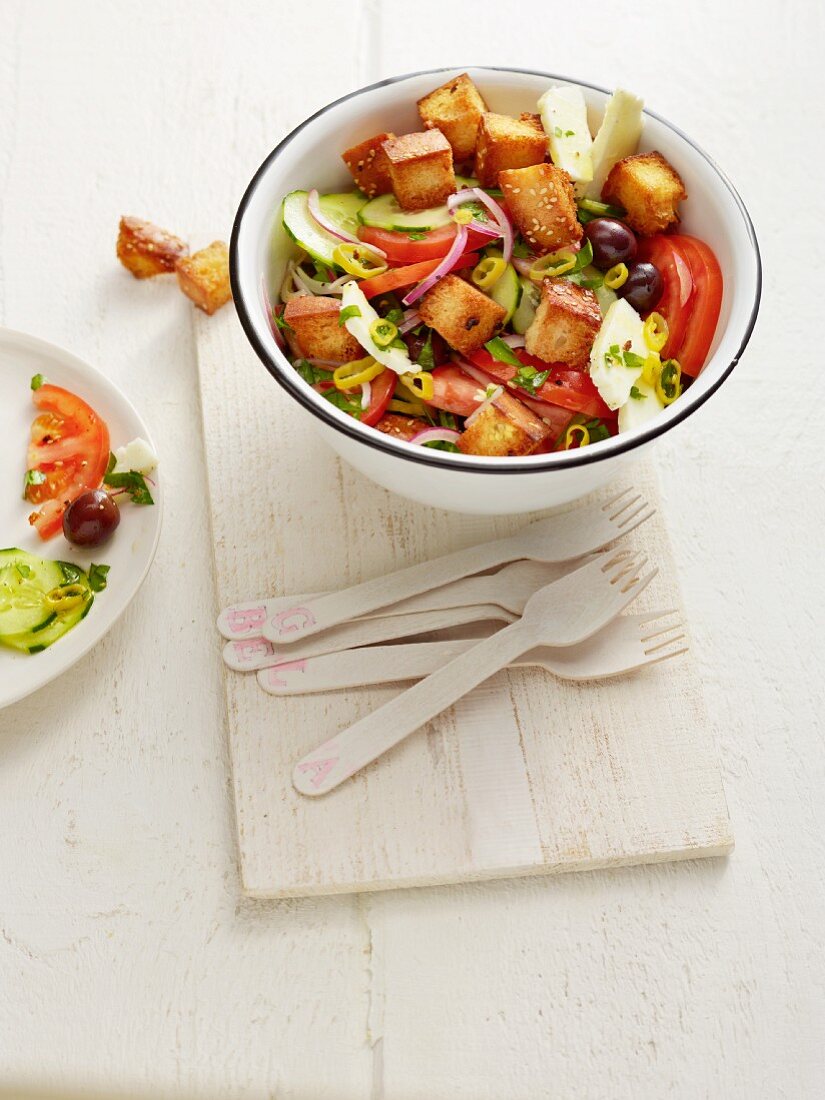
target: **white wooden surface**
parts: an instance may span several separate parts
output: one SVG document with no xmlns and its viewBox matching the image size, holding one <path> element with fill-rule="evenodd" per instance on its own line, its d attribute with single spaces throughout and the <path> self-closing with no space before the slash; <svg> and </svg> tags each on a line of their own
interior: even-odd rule
<svg viewBox="0 0 825 1100">
<path fill-rule="evenodd" d="M 817 395 L 821 395 L 822 147 L 817 138 L 824 11 L 809 1 L 776 6 L 712 2 L 539 7 L 517 18 L 501 4 L 370 4 L 54 3 L 0 1 L 0 319 L 41 334 L 105 366 L 144 412 L 161 444 L 170 502 L 156 567 L 125 619 L 73 677 L 0 714 L 0 1080 L 45 1086 L 99 1085 L 204 1097 L 371 1098 L 655 1097 L 813 1100 L 823 1094 L 825 765 L 822 748 L 823 552 L 825 501 Z M 375 76 L 466 59 L 483 63 L 512 63 L 630 84 L 702 142 L 738 183 L 756 221 L 768 276 L 761 319 L 746 358 L 709 408 L 658 451 L 664 499 L 709 709 L 715 717 L 737 848 L 731 859 L 351 898 L 265 903 L 240 900 L 223 724 L 190 313 L 172 286 L 132 283 L 113 263 L 114 231 L 121 211 L 146 214 L 203 242 L 228 231 L 231 211 L 253 166 L 235 161 L 236 135 L 254 133 L 262 157 L 285 128 L 328 99 Z"/>
<path fill-rule="evenodd" d="M 291 783 L 295 763 L 329 739 L 399 694 L 399 686 L 275 699 L 262 692 L 253 673 L 226 672 L 227 718 L 243 888 L 252 897 L 290 897 L 449 883 L 725 854 L 733 842 L 713 735 L 694 658 L 687 657 L 608 684 L 559 683 L 537 668 L 503 671 L 336 791 L 318 800 L 299 795 Z M 461 517 L 413 504 L 377 488 L 337 460 L 257 361 L 235 316 L 226 310 L 219 318 L 196 318 L 200 387 L 212 512 L 218 601 L 221 608 L 253 597 L 340 588 L 443 553 L 514 533 L 525 524 L 518 518 Z M 646 552 L 661 570 L 633 609 L 680 607 L 681 597 L 662 511 L 620 543 Z M 659 501 L 655 473 L 643 462 L 623 474 L 653 505 Z M 255 496 L 262 521 L 250 520 L 248 504 L 235 490 L 249 469 L 262 470 Z M 598 493 L 599 500 L 615 496 L 616 486 Z"/>
</svg>

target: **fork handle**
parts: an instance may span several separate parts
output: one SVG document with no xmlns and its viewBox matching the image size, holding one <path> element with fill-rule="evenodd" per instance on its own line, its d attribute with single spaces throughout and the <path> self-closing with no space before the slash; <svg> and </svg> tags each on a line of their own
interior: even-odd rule
<svg viewBox="0 0 825 1100">
<path fill-rule="evenodd" d="M 387 703 L 329 740 L 298 762 L 293 770 L 293 784 L 300 793 L 315 796 L 327 793 L 398 743 L 532 647 L 536 642 L 534 630 L 522 618 L 477 644 Z"/>
<path fill-rule="evenodd" d="M 506 563 L 520 556 L 511 537 L 482 544 L 406 568 L 313 600 L 308 600 L 281 612 L 267 623 L 266 636 L 280 645 L 288 645 L 338 624 L 462 578 Z"/>
</svg>

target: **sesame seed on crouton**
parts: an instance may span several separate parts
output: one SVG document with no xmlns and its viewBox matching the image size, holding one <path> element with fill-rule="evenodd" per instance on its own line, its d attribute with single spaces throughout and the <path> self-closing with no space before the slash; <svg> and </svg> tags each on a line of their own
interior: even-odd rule
<svg viewBox="0 0 825 1100">
<path fill-rule="evenodd" d="M 341 363 L 357 360 L 366 354 L 356 340 L 339 321 L 341 305 L 340 299 L 322 296 L 301 296 L 288 301 L 282 317 L 291 328 L 300 353 L 307 358 L 324 359 Z"/>
<path fill-rule="evenodd" d="M 601 325 L 602 317 L 598 302 L 592 291 L 561 278 L 547 280 L 543 283 L 541 299 L 534 318 L 525 335 L 526 351 L 549 363 L 562 363 L 576 369 L 586 369 L 595 337 Z"/>
<path fill-rule="evenodd" d="M 419 210 L 442 204 L 455 190 L 455 179 L 451 146 L 440 130 L 434 129 L 423 132 L 403 135 L 383 142 L 383 148 L 388 159 L 392 189 L 399 204 L 404 210 Z"/>
<path fill-rule="evenodd" d="M 506 169 L 518 169 L 541 163 L 545 159 L 547 151 L 547 139 L 542 127 L 538 131 L 533 121 L 520 120 L 487 111 L 479 122 L 474 173 L 483 187 L 497 187 L 499 172 Z"/>
<path fill-rule="evenodd" d="M 189 252 L 188 246 L 179 238 L 150 222 L 124 215 L 120 220 L 116 252 L 121 262 L 135 277 L 140 279 L 174 271 L 176 263 Z"/>
<path fill-rule="evenodd" d="M 353 177 L 357 187 L 369 198 L 373 198 L 380 194 L 389 193 L 392 189 L 389 171 L 389 164 L 382 144 L 396 136 L 390 132 L 383 132 L 345 151 L 342 155 L 342 159 Z"/>
<path fill-rule="evenodd" d="M 465 428 L 457 442 L 458 449 L 466 454 L 503 457 L 531 454 L 547 441 L 551 433 L 550 427 L 512 395 L 504 392 L 476 416 L 470 426 Z"/>
<path fill-rule="evenodd" d="M 618 204 L 627 211 L 626 219 L 631 228 L 642 235 L 651 235 L 662 231 L 679 219 L 677 207 L 679 202 L 688 197 L 681 177 L 665 158 L 657 151 L 648 153 L 632 155 L 617 162 L 610 171 L 601 191 L 604 201 Z"/>
<path fill-rule="evenodd" d="M 500 171 L 499 180 L 508 209 L 527 244 L 536 251 L 552 251 L 580 240 L 583 232 L 578 220 L 574 189 L 568 174 L 550 163 L 542 163 L 523 168 Z"/>
<path fill-rule="evenodd" d="M 190 256 L 179 259 L 176 266 L 176 271 L 180 288 L 200 309 L 210 315 L 231 300 L 228 247 L 224 241 L 216 241 Z"/>
<path fill-rule="evenodd" d="M 421 320 L 440 334 L 451 347 L 469 356 L 492 337 L 504 321 L 506 310 L 469 283 L 455 275 L 446 275 L 421 298 L 418 309 Z"/>
<path fill-rule="evenodd" d="M 436 89 L 418 101 L 418 111 L 426 129 L 436 128 L 444 134 L 451 146 L 455 163 L 461 163 L 472 158 L 476 148 L 476 139 L 479 121 L 483 112 L 487 110 L 485 102 L 472 80 L 464 73 Z"/>
</svg>

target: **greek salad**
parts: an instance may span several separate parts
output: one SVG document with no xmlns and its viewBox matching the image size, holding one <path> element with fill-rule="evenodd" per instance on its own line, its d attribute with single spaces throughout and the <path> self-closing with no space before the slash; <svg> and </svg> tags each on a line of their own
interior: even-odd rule
<svg viewBox="0 0 825 1100">
<path fill-rule="evenodd" d="M 679 232 L 680 206 L 688 197 L 678 170 L 657 151 L 638 152 L 644 124 L 641 99 L 619 89 L 609 98 L 599 130 L 591 135 L 582 90 L 568 86 L 548 88 L 532 111 L 517 118 L 493 112 L 466 73 L 420 99 L 421 132 L 397 136 L 387 131 L 367 138 L 341 154 L 356 188 L 322 195 L 314 187 L 285 195 L 280 216 L 293 246 L 279 287 L 266 296 L 273 334 L 304 381 L 341 411 L 376 430 L 420 446 L 483 456 L 517 456 L 588 447 L 645 424 L 681 396 L 707 360 L 719 317 L 723 287 L 721 270 L 710 244 Z"/>
</svg>

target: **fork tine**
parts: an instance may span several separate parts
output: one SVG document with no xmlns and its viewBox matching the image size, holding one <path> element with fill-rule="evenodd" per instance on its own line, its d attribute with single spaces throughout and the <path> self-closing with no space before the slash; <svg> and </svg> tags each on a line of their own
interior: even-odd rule
<svg viewBox="0 0 825 1100">
<path fill-rule="evenodd" d="M 647 561 L 647 557 L 637 551 L 628 554 L 624 557 L 608 563 L 608 567 L 603 570 L 608 573 L 610 584 L 615 585 L 626 577 L 637 573 Z"/>
<path fill-rule="evenodd" d="M 640 631 L 640 642 L 646 642 L 664 635 L 673 630 L 682 629 L 684 624 L 677 618 L 675 621 L 667 622 L 660 621 L 658 624 L 650 623 L 641 626 Z"/>
<path fill-rule="evenodd" d="M 611 498 L 602 505 L 602 510 L 606 511 L 609 509 L 624 496 L 633 491 L 632 485 L 622 490 L 618 494 Z"/>
<path fill-rule="evenodd" d="M 690 652 L 688 644 L 681 644 L 676 640 L 667 647 L 663 647 L 645 654 L 644 665 L 650 665 L 655 664 Z"/>
<path fill-rule="evenodd" d="M 618 548 L 614 547 L 600 552 L 593 560 L 601 560 L 603 563 L 601 567 L 602 572 L 606 572 L 620 563 L 624 563 L 633 557 L 635 553 L 632 549 L 626 548 Z"/>
<path fill-rule="evenodd" d="M 667 609 L 659 611 L 653 612 L 646 614 L 640 613 L 635 617 L 641 631 L 648 625 L 652 624 L 659 620 L 669 616 L 679 614 L 678 609 Z"/>
<path fill-rule="evenodd" d="M 640 501 L 642 506 L 646 503 L 641 493 L 635 495 L 618 501 L 610 511 L 608 517 L 610 521 L 615 521 L 618 516 Z"/>
<path fill-rule="evenodd" d="M 638 510 L 631 515 L 624 517 L 620 522 L 616 524 L 622 535 L 626 535 L 638 527 L 652 517 L 656 512 L 656 508 L 649 505 L 642 505 Z"/>
<path fill-rule="evenodd" d="M 646 646 L 644 651 L 646 655 L 651 654 L 664 649 L 678 642 L 683 642 L 687 645 L 687 636 L 683 631 L 668 638 L 664 638 L 656 644 Z"/>
<path fill-rule="evenodd" d="M 636 576 L 627 582 L 620 590 L 623 594 L 635 589 L 637 594 L 641 592 L 659 572 L 658 567 L 654 567 L 646 574 L 642 576 L 638 575 L 641 571 L 641 567 L 648 563 L 646 556 L 640 564 Z"/>
</svg>

